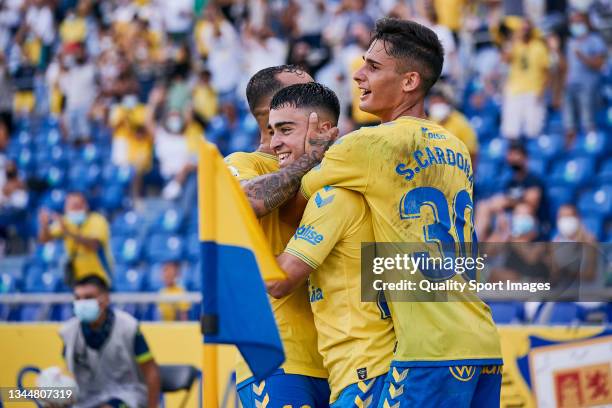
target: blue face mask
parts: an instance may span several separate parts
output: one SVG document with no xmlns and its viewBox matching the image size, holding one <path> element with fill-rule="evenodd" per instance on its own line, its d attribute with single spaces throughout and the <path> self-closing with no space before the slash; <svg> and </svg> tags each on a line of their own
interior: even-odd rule
<svg viewBox="0 0 612 408">
<path fill-rule="evenodd" d="M 512 218 L 511 232 L 514 237 L 517 237 L 532 232 L 535 228 L 535 221 L 533 217 L 529 215 L 523 214 L 519 214 Z"/>
<path fill-rule="evenodd" d="M 71 211 L 66 213 L 66 216 L 69 221 L 74 224 L 78 226 L 79 226 L 85 222 L 87 215 L 85 211 L 83 210 L 79 210 L 81 211 Z"/>
<path fill-rule="evenodd" d="M 87 323 L 91 323 L 97 320 L 100 314 L 100 307 L 97 299 L 82 299 L 73 301 L 74 315 L 82 322 Z"/>
<path fill-rule="evenodd" d="M 581 37 L 585 35 L 588 31 L 586 24 L 582 23 L 572 23 L 569 28 L 571 33 L 573 37 Z"/>
</svg>

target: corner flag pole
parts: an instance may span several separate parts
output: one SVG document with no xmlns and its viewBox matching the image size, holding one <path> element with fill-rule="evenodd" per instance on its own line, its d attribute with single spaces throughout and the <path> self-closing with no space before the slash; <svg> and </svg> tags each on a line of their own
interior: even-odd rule
<svg viewBox="0 0 612 408">
<path fill-rule="evenodd" d="M 215 163 L 211 155 L 200 155 L 198 166 L 199 202 L 201 211 L 199 220 L 204 236 L 209 237 L 215 237 L 216 227 L 215 186 L 216 179 L 215 170 Z M 202 377 L 203 381 L 204 408 L 218 408 L 218 378 L 217 345 L 203 343 Z M 213 268 L 212 273 L 208 273 L 203 276 L 203 281 L 210 285 L 206 288 L 216 288 L 217 275 L 216 270 L 216 246 L 208 246 L 209 250 L 215 253 L 209 253 L 206 259 L 212 260 L 202 268 Z M 217 318 L 218 318 L 216 301 L 214 301 L 214 314 L 207 315 L 201 314 L 201 329 L 204 336 L 217 332 Z M 211 146 L 200 146 L 200 149 L 205 149 Z M 201 141 L 203 145 L 209 142 Z M 200 273 L 204 273 L 204 269 Z"/>
</svg>

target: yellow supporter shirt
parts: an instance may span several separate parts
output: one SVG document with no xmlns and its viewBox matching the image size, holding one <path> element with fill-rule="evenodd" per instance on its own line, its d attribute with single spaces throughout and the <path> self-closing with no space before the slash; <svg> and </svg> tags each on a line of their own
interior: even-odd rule
<svg viewBox="0 0 612 408">
<path fill-rule="evenodd" d="M 462 21 L 463 9 L 466 0 L 434 0 L 434 5 L 436 13 L 438 17 L 438 23 L 447 27 L 451 30 L 456 32 L 460 30 Z"/>
<path fill-rule="evenodd" d="M 306 283 L 291 294 L 281 299 L 269 298 L 284 348 L 286 359 L 281 368 L 288 374 L 296 374 L 321 378 L 327 378 L 328 374 L 323 365 L 321 356 L 317 350 L 317 334 L 311 309 L 308 300 L 308 293 Z M 227 157 L 226 161 L 231 172 L 241 181 L 250 179 L 279 170 L 278 161 L 275 156 L 259 152 L 248 153 L 238 152 Z M 275 255 L 281 254 L 287 243 L 295 231 L 295 226 L 284 223 L 279 216 L 279 211 L 275 210 L 259 220 L 265 235 L 268 240 Z M 245 362 L 239 354 L 236 370 L 237 385 L 253 376 Z"/>
<path fill-rule="evenodd" d="M 549 64 L 549 55 L 545 44 L 540 39 L 532 39 L 527 44 L 519 41 L 515 42 L 512 47 L 509 73 L 506 85 L 506 91 L 513 95 L 527 93 L 534 93 L 539 94 L 544 88 L 547 80 Z"/>
<path fill-rule="evenodd" d="M 147 106 L 140 104 L 129 110 L 122 107 L 115 107 L 111 115 L 111 126 L 115 127 L 113 134 L 113 138 L 117 141 L 122 141 L 126 144 L 127 152 L 127 160 L 130 165 L 134 166 L 137 171 L 141 173 L 146 173 L 151 168 L 153 161 L 153 142 L 150 135 L 138 136 L 134 127 L 145 125 L 146 107 Z"/>
<path fill-rule="evenodd" d="M 376 242 L 424 243 L 428 241 L 473 242 L 472 199 L 473 173 L 468 151 L 464 144 L 442 127 L 431 121 L 412 117 L 402 117 L 375 127 L 362 128 L 341 138 L 327 151 L 321 164 L 302 178 L 302 190 L 306 197 L 327 185 L 347 188 L 363 194 L 372 214 L 373 229 Z M 477 299 L 471 302 L 447 302 L 393 301 L 394 293 L 386 292 L 398 343 L 394 359 L 408 366 L 453 365 L 459 360 L 461 364 L 480 365 L 502 364 L 499 337 L 488 306 Z M 421 280 L 423 275 L 417 273 L 406 278 Z M 463 279 L 456 275 L 453 279 Z"/>
<path fill-rule="evenodd" d="M 446 120 L 442 123 L 438 123 L 441 125 L 465 144 L 469 152 L 472 156 L 478 153 L 479 147 L 477 136 L 471 125 L 465 116 L 460 112 L 456 110 L 453 110 Z"/>
<path fill-rule="evenodd" d="M 87 33 L 87 27 L 85 19 L 77 17 L 72 19 L 66 19 L 61 23 L 59 31 L 61 39 L 63 43 L 80 43 L 85 41 Z"/>
<path fill-rule="evenodd" d="M 209 121 L 218 113 L 218 101 L 216 93 L 212 87 L 200 84 L 197 84 L 194 88 L 192 98 L 193 96 L 193 107 L 194 111 L 208 121 Z"/>
<path fill-rule="evenodd" d="M 159 303 L 158 308 L 162 321 L 173 321 L 177 320 L 178 312 L 188 312 L 190 308 L 190 303 L 186 302 L 181 302 L 179 303 Z M 176 295 L 185 293 L 185 290 L 181 286 L 175 285 L 174 286 L 166 287 L 160 290 L 160 294 L 167 295 Z"/>
<path fill-rule="evenodd" d="M 100 214 L 95 212 L 90 212 L 81 226 L 77 226 L 64 217 L 64 221 L 69 231 L 91 239 L 95 239 L 101 244 L 97 251 L 89 249 L 82 245 L 77 244 L 72 238 L 64 237 L 60 225 L 56 223 L 52 224 L 50 231 L 52 237 L 56 239 L 63 238 L 67 256 L 73 260 L 73 265 L 75 276 L 75 282 L 89 275 L 95 275 L 99 276 L 110 283 L 111 279 L 112 257 L 109 244 L 110 236 L 110 231 L 108 223 L 104 217 Z"/>
<path fill-rule="evenodd" d="M 327 187 L 318 191 L 308 203 L 299 228 L 287 246 L 285 251 L 298 257 L 315 269 L 309 278 L 310 302 L 318 334 L 319 349 L 329 374 L 331 393 L 330 401 L 334 402 L 344 388 L 352 384 L 386 374 L 393 356 L 393 350 L 396 340 L 388 309 L 373 302 L 361 302 L 361 242 L 374 242 L 370 212 L 362 195 L 342 188 Z"/>
</svg>

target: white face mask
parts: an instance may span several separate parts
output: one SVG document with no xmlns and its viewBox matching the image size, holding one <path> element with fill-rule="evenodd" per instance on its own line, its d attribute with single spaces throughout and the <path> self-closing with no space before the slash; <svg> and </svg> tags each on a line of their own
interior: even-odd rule
<svg viewBox="0 0 612 408">
<path fill-rule="evenodd" d="M 566 238 L 570 238 L 574 236 L 579 229 L 580 223 L 577 217 L 571 216 L 565 216 L 559 218 L 557 222 L 557 227 L 561 235 Z"/>
<path fill-rule="evenodd" d="M 573 37 L 581 37 L 587 33 L 588 31 L 588 27 L 583 23 L 571 23 L 570 26 L 570 31 Z"/>
<path fill-rule="evenodd" d="M 436 103 L 431 105 L 429 109 L 430 116 L 435 122 L 440 122 L 446 119 L 450 115 L 451 111 L 451 106 L 445 103 Z"/>
<path fill-rule="evenodd" d="M 167 118 L 166 122 L 166 126 L 168 130 L 172 133 L 173 133 L 177 134 L 181 132 L 183 126 L 183 122 L 181 117 L 179 116 L 171 116 Z"/>
</svg>

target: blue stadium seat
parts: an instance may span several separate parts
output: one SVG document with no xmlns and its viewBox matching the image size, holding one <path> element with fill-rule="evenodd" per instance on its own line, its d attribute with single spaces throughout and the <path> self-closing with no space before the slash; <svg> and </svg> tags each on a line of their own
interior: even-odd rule
<svg viewBox="0 0 612 408">
<path fill-rule="evenodd" d="M 592 181 L 594 174 L 594 163 L 592 160 L 584 158 L 575 158 L 577 159 L 565 160 L 561 159 L 554 164 L 550 184 L 555 186 L 562 185 L 575 186 L 573 187 L 587 185 Z"/>
<path fill-rule="evenodd" d="M 528 160 L 528 168 L 530 172 L 539 176 L 545 176 L 548 166 L 548 160 L 544 157 L 537 157 L 530 156 Z"/>
<path fill-rule="evenodd" d="M 546 194 L 548 204 L 549 208 L 549 213 L 552 217 L 556 217 L 557 212 L 560 206 L 564 204 L 573 204 L 575 200 L 574 199 L 574 190 L 572 187 L 564 186 L 554 186 L 547 189 Z"/>
<path fill-rule="evenodd" d="M 202 278 L 201 265 L 200 261 L 195 263 L 191 263 L 187 265 L 183 272 L 183 279 L 185 283 L 185 286 L 188 291 L 194 291 L 198 292 L 202 290 Z"/>
<path fill-rule="evenodd" d="M 594 158 L 602 157 L 607 155 L 610 153 L 612 144 L 608 139 L 609 139 L 603 132 L 595 132 L 579 138 L 576 143 L 575 146 L 570 153 L 572 157 L 584 156 Z"/>
<path fill-rule="evenodd" d="M 82 191 L 87 190 L 99 184 L 101 176 L 101 169 L 99 165 L 94 163 L 77 162 L 77 163 L 71 165 L 69 171 L 69 176 L 68 176 L 71 188 Z"/>
<path fill-rule="evenodd" d="M 114 270 L 113 289 L 119 292 L 139 292 L 145 290 L 145 281 L 146 276 L 144 271 L 140 268 L 128 265 L 117 264 Z"/>
<path fill-rule="evenodd" d="M 68 155 L 66 150 L 64 146 L 59 145 L 55 145 L 57 146 L 53 146 L 49 149 L 50 155 L 49 153 L 49 158 L 52 163 L 58 165 L 62 165 L 67 164 L 68 160 Z"/>
<path fill-rule="evenodd" d="M 495 160 L 479 160 L 475 172 L 475 192 L 479 198 L 485 198 L 497 191 L 499 186 L 496 182 L 496 178 L 494 176 L 499 174 L 501 166 L 499 162 Z"/>
<path fill-rule="evenodd" d="M 604 221 L 602 217 L 598 215 L 588 215 L 582 214 L 582 221 L 585 227 L 589 232 L 595 236 L 595 238 L 599 240 L 603 237 L 604 225 Z"/>
<path fill-rule="evenodd" d="M 182 260 L 185 245 L 182 239 L 178 234 L 155 233 L 150 235 L 146 244 L 146 254 L 147 260 L 151 263 L 160 263 L 168 261 L 178 261 Z"/>
<path fill-rule="evenodd" d="M 32 135 L 31 132 L 24 130 L 20 131 L 19 131 L 15 138 L 14 138 L 17 144 L 18 143 L 22 148 L 25 147 L 32 147 L 34 143 L 34 140 Z"/>
<path fill-rule="evenodd" d="M 142 246 L 139 240 L 134 237 L 127 237 L 119 236 L 111 238 L 111 246 L 113 257 L 117 263 L 132 265 L 137 264 L 141 260 Z"/>
<path fill-rule="evenodd" d="M 30 147 L 24 147 L 19 150 L 19 154 L 16 160 L 17 166 L 21 169 L 25 171 L 31 171 L 35 167 L 34 152 Z"/>
<path fill-rule="evenodd" d="M 103 169 L 103 179 L 106 184 L 117 184 L 121 185 L 125 187 L 129 186 L 135 175 L 135 171 L 132 167 L 128 166 L 117 166 L 110 164 Z"/>
<path fill-rule="evenodd" d="M 550 317 L 548 321 L 549 324 L 569 324 L 581 322 L 583 319 L 583 314 L 581 308 L 577 304 L 569 302 L 559 302 L 554 304 Z"/>
<path fill-rule="evenodd" d="M 601 165 L 601 168 L 597 176 L 599 183 L 604 184 L 612 184 L 612 158 L 607 160 Z"/>
<path fill-rule="evenodd" d="M 90 164 L 94 163 L 99 162 L 102 154 L 101 150 L 96 145 L 92 144 L 88 144 L 82 148 L 81 153 L 81 159 L 86 163 Z"/>
<path fill-rule="evenodd" d="M 50 314 L 51 314 L 50 318 L 52 321 L 63 322 L 67 321 L 74 316 L 73 308 L 72 304 L 60 304 L 52 306 Z"/>
<path fill-rule="evenodd" d="M 147 273 L 147 283 L 146 287 L 148 291 L 157 292 L 164 287 L 163 276 L 162 278 L 163 263 L 156 263 L 151 266 Z"/>
<path fill-rule="evenodd" d="M 612 214 L 612 184 L 610 184 L 583 193 L 578 200 L 578 208 L 582 214 L 598 214 L 604 217 Z"/>
<path fill-rule="evenodd" d="M 482 160 L 499 161 L 504 160 L 508 144 L 508 140 L 501 138 L 494 138 L 481 149 L 481 156 L 480 156 Z"/>
<path fill-rule="evenodd" d="M 34 257 L 36 261 L 46 265 L 57 265 L 61 259 L 65 257 L 65 248 L 62 240 L 54 240 L 36 246 Z"/>
<path fill-rule="evenodd" d="M 55 212 L 62 212 L 63 210 L 65 197 L 66 195 L 65 191 L 60 189 L 53 189 L 46 192 L 42 199 L 41 203 L 41 207 L 43 207 Z"/>
<path fill-rule="evenodd" d="M 59 271 L 60 270 L 47 268 L 42 270 L 36 270 L 30 269 L 28 273 L 25 277 L 25 284 L 24 288 L 25 292 L 36 293 L 54 293 L 59 291 L 62 285 L 62 278 Z"/>
<path fill-rule="evenodd" d="M 564 148 L 564 137 L 560 134 L 544 134 L 535 139 L 529 140 L 526 145 L 527 147 L 528 153 L 531 158 L 539 157 L 543 157 L 547 159 L 550 159 L 558 157 L 563 154 Z"/>
<path fill-rule="evenodd" d="M 102 194 L 100 198 L 100 206 L 109 212 L 112 212 L 128 206 L 129 198 L 126 194 L 126 189 L 124 185 L 120 184 L 105 184 L 103 188 Z"/>
<path fill-rule="evenodd" d="M 59 145 L 62 141 L 62 137 L 60 132 L 57 128 L 53 127 L 54 128 L 49 128 L 45 129 L 43 128 L 38 140 L 43 143 L 47 145 L 47 147 L 51 147 Z"/>
<path fill-rule="evenodd" d="M 178 209 L 174 208 L 169 208 L 162 212 L 151 228 L 152 232 L 167 233 L 173 233 L 175 234 L 181 231 L 184 224 L 184 215 Z"/>
<path fill-rule="evenodd" d="M 48 313 L 48 309 L 42 305 L 38 304 L 26 304 L 21 307 L 19 321 L 40 321 L 47 320 Z"/>
<path fill-rule="evenodd" d="M 136 236 L 139 232 L 143 225 L 144 220 L 133 210 L 129 210 L 118 215 L 113 221 L 111 225 L 111 231 L 113 236 Z"/>
<path fill-rule="evenodd" d="M 500 301 L 498 302 L 488 302 L 489 307 L 490 306 L 493 319 L 498 324 L 507 324 L 520 322 L 522 319 L 522 304 L 519 302 L 515 302 L 511 301 L 505 302 Z"/>
<path fill-rule="evenodd" d="M 562 134 L 564 130 L 563 127 L 562 117 L 559 111 L 553 111 L 549 113 L 545 126 L 546 132 Z"/>
<path fill-rule="evenodd" d="M 199 261 L 200 257 L 200 244 L 199 235 L 196 231 L 187 235 L 187 246 L 186 253 L 187 257 L 190 262 L 195 262 Z"/>
<path fill-rule="evenodd" d="M 17 280 L 15 276 L 8 272 L 0 272 L 0 293 L 13 293 L 17 291 Z"/>
<path fill-rule="evenodd" d="M 53 164 L 52 163 L 42 164 L 38 163 L 36 170 L 36 175 L 41 179 L 45 179 L 51 188 L 64 188 L 66 185 L 67 173 L 64 167 Z"/>
<path fill-rule="evenodd" d="M 491 139 L 496 136 L 497 129 L 495 117 L 491 116 L 479 115 L 475 115 L 470 118 L 470 123 L 477 135 L 479 141 L 486 141 Z"/>
</svg>

